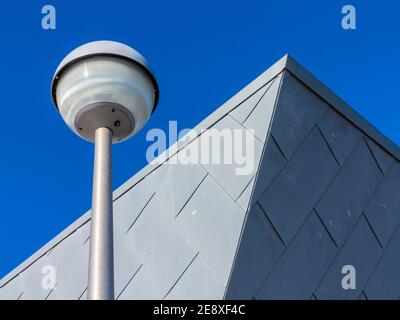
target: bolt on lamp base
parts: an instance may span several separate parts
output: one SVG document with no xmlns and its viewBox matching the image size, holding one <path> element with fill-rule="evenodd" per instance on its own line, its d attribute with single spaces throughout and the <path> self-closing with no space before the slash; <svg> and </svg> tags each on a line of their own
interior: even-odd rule
<svg viewBox="0 0 400 320">
<path fill-rule="evenodd" d="M 112 131 L 104 126 L 95 130 L 95 146 L 94 169 L 93 183 L 92 206 L 91 231 L 89 264 L 88 285 L 88 300 L 114 300 L 114 279 L 113 256 L 113 219 L 112 196 L 112 158 L 111 154 L 112 138 Z"/>
</svg>

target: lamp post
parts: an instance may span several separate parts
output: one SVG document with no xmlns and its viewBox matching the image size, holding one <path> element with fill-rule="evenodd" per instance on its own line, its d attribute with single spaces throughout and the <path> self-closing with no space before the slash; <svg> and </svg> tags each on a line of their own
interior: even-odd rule
<svg viewBox="0 0 400 320">
<path fill-rule="evenodd" d="M 148 66 L 147 61 L 135 50 L 123 44 L 111 41 L 94 41 L 77 48 L 68 54 L 62 61 L 55 72 L 51 86 L 51 91 L 53 102 L 70 129 L 82 138 L 95 144 L 92 204 L 91 231 L 88 282 L 88 300 L 103 300 L 114 299 L 113 240 L 113 223 L 111 169 L 112 160 L 111 153 L 112 143 L 117 143 L 127 139 L 139 131 L 146 123 L 157 105 L 158 99 L 158 85 Z"/>
</svg>

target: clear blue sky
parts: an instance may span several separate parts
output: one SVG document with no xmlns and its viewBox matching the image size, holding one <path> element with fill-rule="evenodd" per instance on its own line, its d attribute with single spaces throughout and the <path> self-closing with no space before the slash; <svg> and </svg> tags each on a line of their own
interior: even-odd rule
<svg viewBox="0 0 400 320">
<path fill-rule="evenodd" d="M 5 275 L 90 208 L 93 146 L 74 135 L 64 124 L 50 101 L 49 86 L 53 73 L 63 56 L 78 45 L 95 40 L 114 40 L 123 42 L 136 48 L 148 59 L 159 80 L 161 99 L 157 110 L 144 130 L 132 139 L 114 147 L 114 189 L 146 165 L 145 152 L 150 143 L 145 140 L 147 130 L 153 128 L 167 129 L 169 120 L 177 120 L 179 129 L 193 127 L 205 117 L 285 54 L 289 53 L 384 133 L 399 145 L 400 141 L 398 93 L 400 89 L 398 74 L 400 70 L 400 3 L 396 1 L 291 1 L 287 0 L 235 1 L 138 1 L 16 0 L 1 3 L 0 32 L 2 44 L 0 52 L 0 80 L 1 100 L 0 104 L 2 128 L 0 167 L 0 277 Z M 341 27 L 341 7 L 346 4 L 353 4 L 357 11 L 357 29 L 344 31 Z M 46 4 L 53 4 L 57 11 L 57 30 L 43 30 L 41 26 L 41 7 Z"/>
</svg>

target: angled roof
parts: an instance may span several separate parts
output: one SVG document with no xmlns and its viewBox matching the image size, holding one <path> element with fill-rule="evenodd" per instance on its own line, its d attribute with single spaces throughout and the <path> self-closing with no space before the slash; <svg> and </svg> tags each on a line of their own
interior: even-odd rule
<svg viewBox="0 0 400 320">
<path fill-rule="evenodd" d="M 369 125 L 356 118 L 349 119 L 319 96 L 289 71 L 284 71 L 272 123 L 256 179 L 244 228 L 226 294 L 227 299 L 353 299 L 363 298 L 374 299 L 398 299 L 400 295 L 399 277 L 400 217 L 400 166 L 398 160 L 379 145 L 375 137 L 367 131 Z M 341 286 L 349 265 L 355 269 L 355 288 L 346 290 Z"/>
<path fill-rule="evenodd" d="M 115 286 L 117 299 L 192 299 L 253 298 L 260 299 L 393 298 L 400 297 L 399 275 L 400 241 L 398 227 L 400 220 L 400 179 L 396 178 L 399 171 L 399 149 L 389 140 L 289 56 L 285 56 L 194 128 L 199 135 L 184 138 L 137 174 L 114 192 Z M 85 298 L 86 288 L 90 211 L 78 220 L 0 281 L 0 299 L 72 299 Z M 209 136 L 212 128 L 228 128 L 250 133 L 255 147 L 253 163 L 254 170 L 248 175 L 235 175 L 236 165 L 200 164 L 194 145 Z M 357 290 L 341 289 L 341 268 L 348 263 L 357 269 Z M 42 288 L 43 266 L 54 266 L 57 273 L 57 284 L 54 290 Z M 187 165 L 173 164 L 177 157 L 187 157 L 195 160 Z"/>
</svg>

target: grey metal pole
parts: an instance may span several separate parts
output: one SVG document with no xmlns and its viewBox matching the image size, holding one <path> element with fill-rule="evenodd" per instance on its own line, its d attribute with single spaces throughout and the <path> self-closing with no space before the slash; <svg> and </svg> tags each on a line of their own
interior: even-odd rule
<svg viewBox="0 0 400 320">
<path fill-rule="evenodd" d="M 112 131 L 104 127 L 96 129 L 95 136 L 95 146 L 94 169 L 93 183 L 92 206 L 91 230 L 89 266 L 88 285 L 88 300 L 114 300 L 114 279 L 113 256 L 113 220 L 112 197 L 112 169 L 112 158 L 111 154 L 112 138 Z"/>
</svg>

